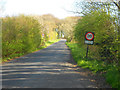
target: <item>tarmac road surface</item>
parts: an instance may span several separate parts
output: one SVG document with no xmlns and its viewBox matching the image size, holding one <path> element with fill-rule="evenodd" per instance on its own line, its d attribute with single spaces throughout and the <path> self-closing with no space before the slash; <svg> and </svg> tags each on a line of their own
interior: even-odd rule
<svg viewBox="0 0 120 90">
<path fill-rule="evenodd" d="M 71 58 L 70 50 L 69 49 L 65 44 L 66 40 L 63 39 L 58 42 L 51 45 L 46 48 L 30 54 L 24 56 L 11 61 L 3 64 L 2 67 L 2 87 L 5 88 L 102 88 L 102 86 L 97 83 L 100 81 L 96 81 L 88 72 L 81 68 L 76 66 L 76 65 Z M 105 86 L 104 84 L 103 86 Z"/>
</svg>

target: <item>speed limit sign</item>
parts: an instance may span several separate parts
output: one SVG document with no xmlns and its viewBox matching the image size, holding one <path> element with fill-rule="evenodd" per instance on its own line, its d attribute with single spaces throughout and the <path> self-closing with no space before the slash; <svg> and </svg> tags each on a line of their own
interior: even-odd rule
<svg viewBox="0 0 120 90">
<path fill-rule="evenodd" d="M 90 32 L 87 32 L 85 36 L 86 39 L 88 40 L 92 40 L 94 38 L 94 34 Z"/>
<path fill-rule="evenodd" d="M 94 33 L 92 32 L 86 32 L 85 35 L 85 44 L 91 44 L 91 46 L 94 42 Z"/>
</svg>

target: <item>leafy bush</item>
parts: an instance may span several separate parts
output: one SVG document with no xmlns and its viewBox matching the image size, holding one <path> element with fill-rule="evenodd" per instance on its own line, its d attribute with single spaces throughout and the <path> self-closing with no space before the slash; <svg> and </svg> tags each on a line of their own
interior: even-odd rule
<svg viewBox="0 0 120 90">
<path fill-rule="evenodd" d="M 2 18 L 3 23 L 2 26 L 2 54 L 3 60 L 8 59 L 9 59 L 29 53 L 39 49 L 44 48 L 49 45 L 53 43 L 57 38 L 57 31 L 56 33 L 55 28 L 57 28 L 57 23 L 56 20 L 58 19 L 51 15 L 35 16 L 37 17 L 32 16 L 28 16 L 20 15 L 21 16 L 8 17 Z M 44 35 L 44 36 L 42 35 L 43 33 Z"/>
<path fill-rule="evenodd" d="M 65 43 L 68 45 L 72 52 L 73 57 L 77 63 L 79 65 L 77 66 L 82 66 L 84 68 L 88 68 L 94 72 L 96 72 L 104 70 L 106 65 L 105 64 L 103 61 L 93 60 L 95 59 L 86 58 L 86 51 L 83 47 L 79 47 L 79 45 L 75 43 L 73 44 L 69 43 Z"/>
<path fill-rule="evenodd" d="M 116 63 L 108 64 L 103 61 L 91 59 L 90 58 L 86 59 L 85 56 L 85 52 L 86 52 L 84 48 L 79 46 L 77 43 L 67 43 L 69 42 L 65 43 L 68 45 L 71 50 L 72 54 L 73 57 L 76 62 L 77 62 L 78 66 L 81 66 L 83 68 L 89 68 L 94 74 L 98 72 L 106 72 L 104 76 L 105 76 L 106 80 L 113 88 L 117 88 L 120 89 L 120 82 L 119 77 L 120 79 L 120 73 L 118 69 L 118 65 L 117 67 Z"/>
<path fill-rule="evenodd" d="M 107 67 L 109 67 L 105 76 L 106 76 L 106 81 L 111 84 L 113 88 L 117 88 L 120 89 L 120 79 L 119 81 L 120 77 L 120 73 L 117 66 L 115 65 L 110 65 Z"/>
<path fill-rule="evenodd" d="M 28 16 L 20 15 L 21 16 L 13 17 L 7 17 L 2 19 L 3 23 L 2 28 L 2 52 L 3 50 L 2 55 L 3 59 L 9 57 L 9 58 L 14 57 L 15 57 L 17 53 L 18 54 L 17 56 L 21 55 L 22 54 L 31 52 L 35 50 L 40 47 L 41 41 L 41 29 L 40 25 L 37 20 L 33 19 L 33 18 Z"/>
<path fill-rule="evenodd" d="M 108 14 L 102 10 L 97 10 L 99 11 L 96 11 L 82 17 L 82 20 L 81 18 L 75 28 L 74 33 L 76 41 L 80 43 L 80 44 L 84 46 L 85 34 L 86 32 L 91 31 L 89 32 L 94 32 L 95 34 L 94 40 L 95 44 L 93 46 L 89 46 L 91 47 L 90 49 L 90 53 L 89 53 L 91 57 L 97 57 L 97 59 L 99 58 L 101 60 L 106 60 L 108 62 L 113 62 L 113 60 L 117 62 L 118 61 L 117 57 L 118 59 L 118 36 L 117 31 L 115 27 L 115 22 L 114 17 L 112 17 Z M 93 53 L 96 52 L 97 54 Z"/>
</svg>

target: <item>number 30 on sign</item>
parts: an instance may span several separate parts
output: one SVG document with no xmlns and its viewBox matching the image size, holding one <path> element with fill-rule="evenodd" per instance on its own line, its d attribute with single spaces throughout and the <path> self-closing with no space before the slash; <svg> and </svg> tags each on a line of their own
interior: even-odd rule
<svg viewBox="0 0 120 90">
<path fill-rule="evenodd" d="M 85 44 L 93 45 L 94 41 L 94 33 L 92 32 L 86 32 L 85 35 Z"/>
</svg>

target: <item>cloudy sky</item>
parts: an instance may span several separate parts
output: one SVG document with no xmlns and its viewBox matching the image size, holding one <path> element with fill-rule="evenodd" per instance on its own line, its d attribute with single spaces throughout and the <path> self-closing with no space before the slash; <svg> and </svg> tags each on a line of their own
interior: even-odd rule
<svg viewBox="0 0 120 90">
<path fill-rule="evenodd" d="M 60 18 L 64 18 L 68 16 L 74 16 L 74 14 L 70 12 L 66 11 L 67 10 L 72 10 L 70 11 L 74 10 L 74 4 L 76 0 L 1 0 L 5 2 L 4 9 L 2 15 L 2 16 L 6 16 L 6 15 L 10 16 L 22 14 L 30 15 L 31 14 L 39 15 L 48 14 L 52 14 L 56 17 Z"/>
</svg>

